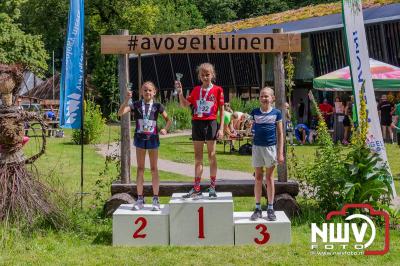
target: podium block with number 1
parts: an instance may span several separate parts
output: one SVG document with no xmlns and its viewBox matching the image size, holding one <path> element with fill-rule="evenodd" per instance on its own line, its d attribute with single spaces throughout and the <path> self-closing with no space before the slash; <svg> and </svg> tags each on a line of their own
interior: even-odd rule
<svg viewBox="0 0 400 266">
<path fill-rule="evenodd" d="M 183 193 L 174 193 L 169 203 L 170 209 L 170 245 L 177 245 L 234 245 L 233 207 L 232 193 L 228 192 L 219 192 L 216 199 L 208 200 L 208 193 L 203 193 L 203 199 L 182 199 Z"/>
</svg>

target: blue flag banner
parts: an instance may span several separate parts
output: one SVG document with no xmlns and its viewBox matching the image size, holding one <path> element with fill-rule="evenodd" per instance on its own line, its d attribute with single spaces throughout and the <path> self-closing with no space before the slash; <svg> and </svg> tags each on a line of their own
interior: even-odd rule
<svg viewBox="0 0 400 266">
<path fill-rule="evenodd" d="M 70 9 L 68 21 L 68 25 L 63 58 L 61 74 L 60 91 L 60 126 L 64 128 L 70 128 L 77 129 L 81 128 L 84 90 L 84 0 L 70 0 Z"/>
</svg>

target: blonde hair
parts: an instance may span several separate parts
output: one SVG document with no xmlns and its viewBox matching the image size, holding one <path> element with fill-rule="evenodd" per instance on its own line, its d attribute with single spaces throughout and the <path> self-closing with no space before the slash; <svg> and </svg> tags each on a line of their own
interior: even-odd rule
<svg viewBox="0 0 400 266">
<path fill-rule="evenodd" d="M 145 81 L 142 85 L 142 87 L 140 89 L 141 93 L 143 93 L 143 88 L 144 86 L 148 86 L 153 87 L 154 91 L 157 92 L 157 88 L 152 81 Z"/>
<path fill-rule="evenodd" d="M 201 81 L 200 73 L 205 70 L 206 71 L 207 71 L 211 72 L 212 76 L 212 80 L 214 81 L 216 77 L 216 74 L 215 69 L 213 65 L 209 63 L 203 63 L 197 67 L 198 80 L 199 79 Z"/>
<path fill-rule="evenodd" d="M 262 91 L 267 91 L 268 94 L 272 96 L 274 96 L 274 90 L 270 87 L 265 87 L 261 89 L 260 92 L 260 96 Z"/>
</svg>

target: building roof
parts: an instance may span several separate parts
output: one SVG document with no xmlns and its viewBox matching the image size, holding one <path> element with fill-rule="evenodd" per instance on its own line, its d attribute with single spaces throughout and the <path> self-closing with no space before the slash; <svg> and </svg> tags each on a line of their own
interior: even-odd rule
<svg viewBox="0 0 400 266">
<path fill-rule="evenodd" d="M 284 32 L 290 32 L 305 33 L 335 29 L 343 27 L 342 18 L 342 14 L 338 13 L 321 17 L 317 17 L 284 23 L 252 28 L 237 31 L 237 33 L 249 34 L 264 33 L 272 33 L 272 30 L 278 28 L 283 28 Z M 400 20 L 400 4 L 393 4 L 384 6 L 369 8 L 363 10 L 364 22 L 366 24 L 388 21 Z"/>
<path fill-rule="evenodd" d="M 22 96 L 35 98 L 44 100 L 45 99 L 53 99 L 53 88 L 52 90 L 53 82 L 53 77 L 51 77 L 32 89 L 28 92 L 22 95 Z M 60 84 L 59 80 L 61 75 L 57 73 L 54 77 L 54 84 L 55 88 L 54 89 L 54 99 L 59 99 L 60 95 L 59 96 L 60 88 Z"/>
<path fill-rule="evenodd" d="M 213 34 L 236 31 L 242 33 L 259 33 L 261 32 L 250 32 L 254 29 L 265 30 L 272 30 L 267 27 L 282 28 L 286 31 L 309 32 L 313 29 L 322 28 L 318 30 L 324 30 L 324 27 L 329 27 L 333 26 L 337 28 L 341 27 L 341 12 L 342 8 L 341 1 L 333 3 L 307 6 L 299 9 L 286 11 L 278 13 L 272 14 L 221 24 L 210 25 L 202 29 L 195 29 L 182 32 L 179 34 Z M 383 21 L 385 18 L 390 20 L 399 19 L 399 4 L 399 0 L 366 0 L 362 3 L 364 9 L 372 9 L 367 13 L 363 13 L 369 17 L 364 17 L 365 20 L 370 20 L 369 23 Z M 323 17 L 323 20 L 312 20 L 319 17 Z M 272 31 L 261 31 L 267 33 Z M 322 25 L 320 21 L 324 21 Z"/>
</svg>

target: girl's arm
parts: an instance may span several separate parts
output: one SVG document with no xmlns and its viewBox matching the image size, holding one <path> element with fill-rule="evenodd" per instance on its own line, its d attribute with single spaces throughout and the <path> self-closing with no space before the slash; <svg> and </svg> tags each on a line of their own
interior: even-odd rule
<svg viewBox="0 0 400 266">
<path fill-rule="evenodd" d="M 182 85 L 180 81 L 175 81 L 175 87 L 178 94 L 179 102 L 181 106 L 182 107 L 186 107 L 190 106 L 190 102 L 184 97 L 183 92 Z"/>
<path fill-rule="evenodd" d="M 278 135 L 277 144 L 278 144 L 277 157 L 278 163 L 281 164 L 284 162 L 283 149 L 283 140 L 284 142 L 283 129 L 282 120 L 281 120 L 277 122 L 277 137 Z"/>
<path fill-rule="evenodd" d="M 224 106 L 222 105 L 221 104 L 219 108 L 220 120 L 220 125 L 219 129 L 217 133 L 217 137 L 218 139 L 222 139 L 224 134 L 223 129 L 224 131 Z"/>
<path fill-rule="evenodd" d="M 160 130 L 160 134 L 162 135 L 166 135 L 170 127 L 172 122 L 169 118 L 165 110 L 161 115 L 162 115 L 162 116 L 166 122 L 166 124 L 164 128 Z"/>
<path fill-rule="evenodd" d="M 132 96 L 132 92 L 131 91 L 127 91 L 124 101 L 121 105 L 118 112 L 118 115 L 121 116 L 129 112 L 130 112 L 130 105 L 129 107 L 128 103 Z"/>
</svg>

